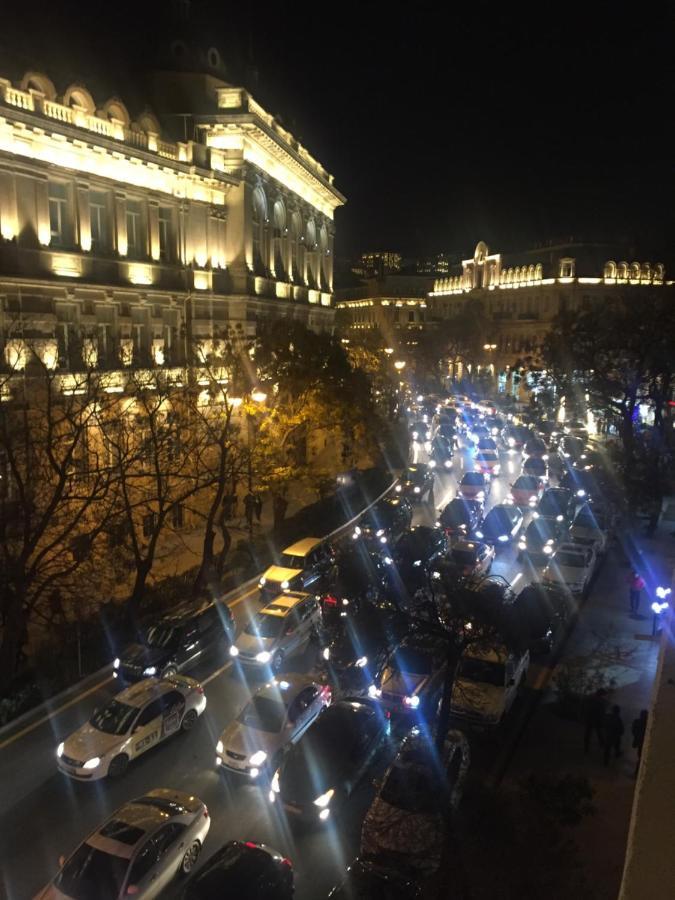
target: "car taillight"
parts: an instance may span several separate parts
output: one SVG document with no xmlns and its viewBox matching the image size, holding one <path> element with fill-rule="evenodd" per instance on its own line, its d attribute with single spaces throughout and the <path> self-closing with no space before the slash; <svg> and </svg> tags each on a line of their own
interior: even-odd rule
<svg viewBox="0 0 675 900">
<path fill-rule="evenodd" d="M 338 602 L 336 597 L 329 595 L 324 598 L 324 604 L 328 606 L 337 606 Z"/>
<path fill-rule="evenodd" d="M 292 863 L 290 859 L 288 858 L 283 858 L 280 864 L 289 868 L 290 869 L 292 869 Z"/>
<path fill-rule="evenodd" d="M 245 846 L 252 849 L 258 849 L 258 845 L 255 843 L 250 841 L 246 841 L 245 843 L 244 841 L 244 846 Z"/>
<path fill-rule="evenodd" d="M 205 805 L 204 808 L 203 815 L 205 819 L 208 819 L 209 818 L 209 814 L 208 809 Z"/>
</svg>

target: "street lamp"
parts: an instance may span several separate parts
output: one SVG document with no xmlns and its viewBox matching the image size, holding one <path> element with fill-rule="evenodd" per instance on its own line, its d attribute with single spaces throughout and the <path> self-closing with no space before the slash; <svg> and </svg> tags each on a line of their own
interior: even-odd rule
<svg viewBox="0 0 675 900">
<path fill-rule="evenodd" d="M 406 362 L 401 360 L 398 360 L 394 362 L 394 367 L 395 367 L 397 371 L 401 372 L 405 367 L 406 366 Z"/>
<path fill-rule="evenodd" d="M 267 394 L 263 391 L 259 389 L 254 389 L 251 394 L 251 399 L 257 403 L 261 403 L 265 402 L 267 398 Z"/>
<path fill-rule="evenodd" d="M 492 351 L 497 349 L 497 344 L 493 344 L 487 343 L 483 345 L 483 349 L 487 351 Z"/>
<path fill-rule="evenodd" d="M 386 347 L 385 349 L 384 347 L 384 352 L 389 356 L 390 356 L 394 353 L 394 349 L 390 347 Z"/>
</svg>

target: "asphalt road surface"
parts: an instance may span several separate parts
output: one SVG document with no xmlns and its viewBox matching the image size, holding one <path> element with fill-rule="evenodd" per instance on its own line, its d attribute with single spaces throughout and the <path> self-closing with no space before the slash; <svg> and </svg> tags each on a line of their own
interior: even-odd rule
<svg viewBox="0 0 675 900">
<path fill-rule="evenodd" d="M 269 806 L 266 785 L 256 785 L 215 770 L 215 745 L 225 725 L 235 716 L 250 694 L 247 679 L 223 652 L 189 674 L 203 681 L 208 701 L 207 709 L 192 733 L 178 735 L 133 762 L 124 778 L 87 784 L 72 781 L 56 769 L 55 751 L 59 742 L 88 719 L 94 709 L 115 693 L 117 686 L 112 678 L 74 699 L 45 719 L 0 738 L 0 770 L 2 777 L 0 796 L 0 894 L 12 900 L 28 899 L 56 873 L 60 854 L 68 855 L 95 827 L 124 802 L 158 786 L 173 787 L 196 795 L 206 802 L 211 815 L 211 827 L 201 858 L 202 862 L 229 839 L 264 841 L 289 856 L 294 866 L 297 900 L 315 900 L 325 897 L 357 853 L 361 823 L 373 793 L 370 777 L 358 788 L 342 816 L 316 828 L 290 826 L 276 807 Z M 495 740 L 472 737 L 473 776 L 492 778 L 516 746 L 522 716 L 515 709 L 507 726 Z M 456 454 L 453 472 L 437 474 L 434 501 L 438 509 L 455 496 L 457 481 L 467 468 L 473 468 L 471 451 L 464 448 Z M 517 563 L 515 546 L 500 552 L 492 572 L 503 575 L 518 589 L 530 581 L 537 571 Z M 487 506 L 501 502 L 509 494 L 509 485 L 520 472 L 520 454 L 502 454 L 502 474 L 494 481 Z M 259 607 L 258 590 L 247 588 L 233 598 L 234 613 L 239 623 L 247 609 Z M 531 693 L 542 688 L 549 672 L 545 664 L 532 664 L 527 682 Z M 315 648 L 287 662 L 287 671 L 310 671 L 316 661 Z M 416 508 L 414 524 L 433 524 L 437 516 L 434 506 L 424 502 Z M 415 447 L 415 458 L 425 461 L 424 449 Z M 378 769 L 384 767 L 389 750 L 385 747 Z M 166 896 L 179 896 L 179 883 Z M 260 682 L 248 676 L 252 686 Z"/>
</svg>

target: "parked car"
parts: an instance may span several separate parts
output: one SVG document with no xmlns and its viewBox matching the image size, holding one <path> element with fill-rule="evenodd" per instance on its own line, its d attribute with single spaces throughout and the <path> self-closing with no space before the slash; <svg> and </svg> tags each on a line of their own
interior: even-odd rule
<svg viewBox="0 0 675 900">
<path fill-rule="evenodd" d="M 537 477 L 545 483 L 547 483 L 549 479 L 549 470 L 546 461 L 542 458 L 538 456 L 531 456 L 524 460 L 522 468 L 522 474 Z"/>
<path fill-rule="evenodd" d="M 502 430 L 500 436 L 502 448 L 511 451 L 521 450 L 531 435 L 530 430 L 523 426 L 508 424 Z"/>
<path fill-rule="evenodd" d="M 380 544 L 385 544 L 394 540 L 410 527 L 413 513 L 410 503 L 405 497 L 399 496 L 382 499 L 367 511 L 359 520 L 352 533 L 353 539 L 363 541 L 373 548 Z"/>
<path fill-rule="evenodd" d="M 573 468 L 569 468 L 560 480 L 560 487 L 571 491 L 576 498 L 577 503 L 586 502 L 590 500 L 594 500 L 601 495 L 601 490 L 594 472 Z"/>
<path fill-rule="evenodd" d="M 561 523 L 564 523 L 569 526 L 574 517 L 577 504 L 574 494 L 565 488 L 556 487 L 558 488 L 547 488 L 544 492 L 538 505 L 533 513 L 533 518 L 551 518 Z"/>
<path fill-rule="evenodd" d="M 479 501 L 468 500 L 463 497 L 457 497 L 449 502 L 440 513 L 437 525 L 443 529 L 450 540 L 459 537 L 471 537 L 482 521 L 483 515 L 483 505 Z"/>
<path fill-rule="evenodd" d="M 474 469 L 490 477 L 498 476 L 501 471 L 500 457 L 497 451 L 489 450 L 482 451 L 480 450 L 476 452 L 474 463 Z"/>
<path fill-rule="evenodd" d="M 426 586 L 429 574 L 437 563 L 445 557 L 448 549 L 447 537 L 442 529 L 421 525 L 414 527 L 400 537 L 384 558 L 387 568 L 388 584 L 397 593 L 407 593 L 412 596 L 418 589 Z"/>
<path fill-rule="evenodd" d="M 433 469 L 423 463 L 409 464 L 407 468 L 403 473 L 395 489 L 396 493 L 408 498 L 414 502 L 420 502 L 426 497 L 431 503 L 433 501 L 434 478 Z"/>
<path fill-rule="evenodd" d="M 580 459 L 586 450 L 586 446 L 585 441 L 578 437 L 570 434 L 566 434 L 561 437 L 558 446 L 558 453 L 563 462 L 569 466 Z"/>
<path fill-rule="evenodd" d="M 389 733 L 389 723 L 372 700 L 360 698 L 340 700 L 327 709 L 303 736 L 284 756 L 280 766 L 272 779 L 269 800 L 282 806 L 286 813 L 313 824 L 319 824 L 339 812 L 361 780 L 371 768 L 378 753 Z"/>
<path fill-rule="evenodd" d="M 340 626 L 322 648 L 320 656 L 320 666 L 343 693 L 355 693 L 366 689 L 393 647 L 403 636 L 404 616 L 387 615 L 387 611 L 378 609 L 374 604 L 365 603 L 355 615 L 342 618 Z"/>
<path fill-rule="evenodd" d="M 431 445 L 429 449 L 429 454 L 433 462 L 444 470 L 452 469 L 454 452 L 454 442 L 452 438 L 446 436 L 438 431 L 431 441 Z"/>
<path fill-rule="evenodd" d="M 553 519 L 539 517 L 531 521 L 528 525 L 518 544 L 519 551 L 517 559 L 521 560 L 526 556 L 535 565 L 546 564 L 555 551 L 559 543 L 565 538 L 567 530 L 566 524 Z"/>
<path fill-rule="evenodd" d="M 210 817 L 206 806 L 198 797 L 159 787 L 122 806 L 84 841 L 68 859 L 60 858 L 60 871 L 48 886 L 36 896 L 36 900 L 52 898 L 95 898 L 99 900 L 121 900 L 129 895 L 149 900 L 160 896 L 178 874 L 187 875 L 194 868 L 210 826 Z"/>
<path fill-rule="evenodd" d="M 128 763 L 179 731 L 190 732 L 207 705 L 202 686 L 196 680 L 180 675 L 175 675 L 164 679 L 148 678 L 124 690 L 105 705 L 94 712 L 89 721 L 59 744 L 57 750 L 58 769 L 73 779 L 87 781 L 120 776 L 127 771 Z"/>
<path fill-rule="evenodd" d="M 244 665 L 262 669 L 270 668 L 275 673 L 280 671 L 286 659 L 304 649 L 309 641 L 314 638 L 318 640 L 322 627 L 322 617 L 320 605 L 316 597 L 305 593 L 289 592 L 279 596 L 249 619 L 236 641 L 230 648 L 230 655 Z"/>
<path fill-rule="evenodd" d="M 429 721 L 435 718 L 441 695 L 447 661 L 447 643 L 434 635 L 411 632 L 390 654 L 368 689 L 368 696 L 377 701 L 391 714 L 414 715 Z"/>
<path fill-rule="evenodd" d="M 490 544 L 468 540 L 458 540 L 451 548 L 449 554 L 450 561 L 464 577 L 478 577 L 489 573 L 495 557 L 495 549 Z"/>
<path fill-rule="evenodd" d="M 490 479 L 480 472 L 465 472 L 458 485 L 458 496 L 470 500 L 484 501 L 489 493 L 490 487 Z"/>
<path fill-rule="evenodd" d="M 491 647 L 479 645 L 470 646 L 463 653 L 453 687 L 451 708 L 452 714 L 475 725 L 490 728 L 499 725 L 505 718 L 525 682 L 529 665 L 529 651 L 511 651 L 503 645 L 496 644 Z"/>
<path fill-rule="evenodd" d="M 335 556 L 333 549 L 327 541 L 319 538 L 309 537 L 295 543 L 284 550 L 279 559 L 279 563 L 268 567 L 258 582 L 263 598 L 270 598 L 286 591 L 302 591 L 310 588 L 314 590 L 334 574 Z"/>
<path fill-rule="evenodd" d="M 545 442 L 535 434 L 532 434 L 525 443 L 523 449 L 523 458 L 531 458 L 533 457 L 541 459 L 545 461 L 548 459 L 548 449 Z"/>
<path fill-rule="evenodd" d="M 533 582 L 522 589 L 514 603 L 514 614 L 520 622 L 521 632 L 525 637 L 531 654 L 543 654 L 550 653 L 563 636 L 572 612 L 566 593 L 558 585 Z"/>
<path fill-rule="evenodd" d="M 579 508 L 569 531 L 569 538 L 575 543 L 594 545 L 599 556 L 607 552 L 609 536 L 605 517 L 600 513 L 596 513 L 594 506 L 585 503 Z"/>
<path fill-rule="evenodd" d="M 475 535 L 479 540 L 487 542 L 496 546 L 505 545 L 512 541 L 520 531 L 524 520 L 523 514 L 518 507 L 512 504 L 505 503 L 494 506 L 487 514 L 479 529 L 475 530 Z"/>
<path fill-rule="evenodd" d="M 251 779 L 256 779 L 263 771 L 275 772 L 279 765 L 285 748 L 297 741 L 330 703 L 332 695 L 330 686 L 320 684 L 305 675 L 289 673 L 282 678 L 275 678 L 258 689 L 220 736 L 216 748 L 216 766 Z"/>
<path fill-rule="evenodd" d="M 564 585 L 573 594 L 583 595 L 589 587 L 595 570 L 597 556 L 594 546 L 587 547 L 569 542 L 561 544 L 550 560 L 542 575 L 542 580 L 547 583 Z"/>
<path fill-rule="evenodd" d="M 511 494 L 514 503 L 518 506 L 531 508 L 537 505 L 543 494 L 544 490 L 544 484 L 542 480 L 536 477 L 528 475 L 521 475 L 516 480 L 511 487 Z"/>
<path fill-rule="evenodd" d="M 402 865 L 425 875 L 432 874 L 440 865 L 445 838 L 447 818 L 459 805 L 470 763 L 469 743 L 461 731 L 449 730 L 440 754 L 428 736 L 415 727 L 404 737 L 397 754 L 379 783 L 377 793 L 364 819 L 361 836 L 361 854 L 366 857 L 383 857 L 400 860 Z"/>
<path fill-rule="evenodd" d="M 113 677 L 125 682 L 132 682 L 151 677 L 168 677 L 188 670 L 198 664 L 209 653 L 221 645 L 231 643 L 234 635 L 234 618 L 227 604 L 209 599 L 182 604 L 163 616 L 140 633 L 138 642 L 127 646 L 113 662 Z"/>
<path fill-rule="evenodd" d="M 372 900 L 377 897 L 381 900 L 422 900 L 421 888 L 411 876 L 402 873 L 392 866 L 379 859 L 375 860 L 358 857 L 348 866 L 345 878 L 340 885 L 334 888 L 329 895 L 329 900 Z"/>
<path fill-rule="evenodd" d="M 218 900 L 229 897 L 239 900 L 292 900 L 294 893 L 294 879 L 291 861 L 280 853 L 267 845 L 248 841 L 233 841 L 227 843 L 209 859 L 191 879 L 183 891 L 182 900 Z"/>
</svg>

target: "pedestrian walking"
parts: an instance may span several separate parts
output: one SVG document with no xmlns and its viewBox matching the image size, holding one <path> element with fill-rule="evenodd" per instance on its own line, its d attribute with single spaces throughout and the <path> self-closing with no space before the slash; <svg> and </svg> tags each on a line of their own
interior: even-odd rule
<svg viewBox="0 0 675 900">
<path fill-rule="evenodd" d="M 604 736 L 605 740 L 604 751 L 604 765 L 608 767 L 612 751 L 614 752 L 614 758 L 622 756 L 621 741 L 625 730 L 621 715 L 620 707 L 617 705 L 613 705 L 610 713 L 606 715 L 604 726 Z"/>
<path fill-rule="evenodd" d="M 648 711 L 643 708 L 640 713 L 639 717 L 634 720 L 631 728 L 633 739 L 632 746 L 637 750 L 637 760 L 635 768 L 635 776 L 637 776 L 641 758 L 641 754 L 647 726 Z"/>
<path fill-rule="evenodd" d="M 629 594 L 630 614 L 636 617 L 640 605 L 641 593 L 645 586 L 645 582 L 637 571 L 633 570 L 627 577 L 627 582 L 629 586 Z"/>
<path fill-rule="evenodd" d="M 231 520 L 234 516 L 236 507 L 236 495 L 233 493 L 229 493 L 224 496 L 222 503 L 223 517 L 224 522 Z"/>
<path fill-rule="evenodd" d="M 592 696 L 588 699 L 585 720 L 584 751 L 588 754 L 590 747 L 591 739 L 594 732 L 602 749 L 605 745 L 605 737 L 604 733 L 607 701 L 607 691 L 603 688 L 598 688 Z"/>
</svg>

